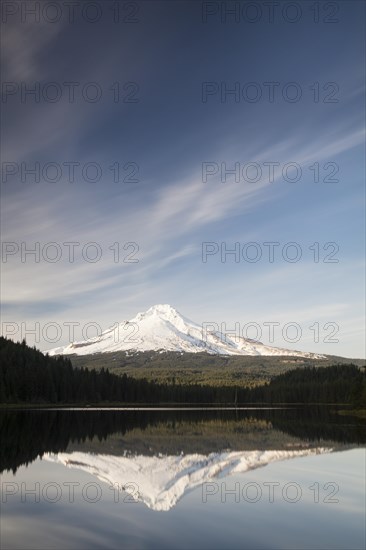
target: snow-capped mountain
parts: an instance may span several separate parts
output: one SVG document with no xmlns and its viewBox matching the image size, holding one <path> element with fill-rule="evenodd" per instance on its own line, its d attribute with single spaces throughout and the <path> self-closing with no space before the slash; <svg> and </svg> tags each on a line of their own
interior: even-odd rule
<svg viewBox="0 0 366 550">
<path fill-rule="evenodd" d="M 254 340 L 233 335 L 224 334 L 214 329 L 213 325 L 209 326 L 202 326 L 184 317 L 170 305 L 156 305 L 143 312 L 138 314 L 131 320 L 122 322 L 107 330 L 98 336 L 85 341 L 74 342 L 66 346 L 52 349 L 47 352 L 51 355 L 70 354 L 85 355 L 89 354 L 122 351 L 161 351 L 188 352 L 192 353 L 205 352 L 212 354 L 231 355 L 242 355 L 293 356 L 319 358 L 324 356 L 315 354 L 267 346 L 260 342 Z"/>
<path fill-rule="evenodd" d="M 198 454 L 171 456 L 146 456 L 142 455 L 120 456 L 76 452 L 72 453 L 46 454 L 42 458 L 68 467 L 79 469 L 93 475 L 101 481 L 113 487 L 115 491 L 122 490 L 130 494 L 132 499 L 143 503 L 151 509 L 158 511 L 167 511 L 174 507 L 185 494 L 204 483 L 222 480 L 227 476 L 244 473 L 253 469 L 265 466 L 273 462 L 307 456 L 332 452 L 332 448 L 319 447 L 299 450 L 281 450 L 226 452 L 203 455 Z"/>
</svg>

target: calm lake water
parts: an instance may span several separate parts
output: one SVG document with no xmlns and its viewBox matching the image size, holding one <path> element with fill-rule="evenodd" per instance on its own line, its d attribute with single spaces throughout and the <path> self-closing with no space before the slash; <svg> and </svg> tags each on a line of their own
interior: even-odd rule
<svg viewBox="0 0 366 550">
<path fill-rule="evenodd" d="M 1 549 L 117 549 L 121 548 L 188 549 L 363 549 L 365 545 L 365 423 L 354 418 L 332 414 L 327 408 L 289 409 L 188 410 L 62 410 L 6 411 L 0 412 L 1 460 Z"/>
</svg>

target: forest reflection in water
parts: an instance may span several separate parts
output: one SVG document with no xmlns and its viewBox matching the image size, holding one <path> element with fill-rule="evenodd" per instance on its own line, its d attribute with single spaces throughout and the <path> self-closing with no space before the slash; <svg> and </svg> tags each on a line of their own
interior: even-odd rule
<svg viewBox="0 0 366 550">
<path fill-rule="evenodd" d="M 92 410 L 16 410 L 0 412 L 0 435 L 2 443 L 0 454 L 0 471 L 11 470 L 15 473 L 19 466 L 28 464 L 47 453 L 78 452 L 117 455 L 170 455 L 198 453 L 203 454 L 226 451 L 275 450 L 295 450 L 319 447 L 351 447 L 365 444 L 366 438 L 363 421 L 348 416 L 339 416 L 327 407 L 308 407 L 304 408 L 225 410 L 220 409 L 202 410 Z"/>
</svg>

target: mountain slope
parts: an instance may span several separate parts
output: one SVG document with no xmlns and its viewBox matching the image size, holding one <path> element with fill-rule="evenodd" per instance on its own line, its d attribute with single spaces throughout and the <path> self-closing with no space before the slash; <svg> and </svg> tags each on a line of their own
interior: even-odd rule
<svg viewBox="0 0 366 550">
<path fill-rule="evenodd" d="M 83 355 L 119 351 L 168 351 L 198 353 L 202 352 L 225 355 L 243 355 L 292 356 L 322 358 L 323 356 L 309 353 L 267 346 L 251 339 L 226 335 L 218 331 L 205 329 L 200 325 L 184 317 L 169 305 L 155 305 L 145 312 L 139 313 L 129 321 L 123 321 L 119 325 L 105 331 L 97 337 L 81 342 L 74 342 L 67 346 L 56 348 L 48 351 L 49 355 L 68 354 Z"/>
</svg>

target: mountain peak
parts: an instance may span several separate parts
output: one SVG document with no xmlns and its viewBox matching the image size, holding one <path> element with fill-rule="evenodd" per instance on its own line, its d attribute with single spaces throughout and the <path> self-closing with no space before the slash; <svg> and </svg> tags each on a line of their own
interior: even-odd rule
<svg viewBox="0 0 366 550">
<path fill-rule="evenodd" d="M 165 314 L 178 314 L 177 310 L 170 305 L 168 304 L 156 304 L 149 308 L 146 313 L 152 312 L 150 313 Z"/>
<path fill-rule="evenodd" d="M 159 318 L 163 320 L 173 322 L 179 320 L 183 318 L 179 312 L 174 308 L 168 304 L 157 304 L 150 307 L 150 308 L 143 312 L 138 313 L 131 321 L 135 321 L 136 322 L 145 320 L 151 318 Z"/>
</svg>

